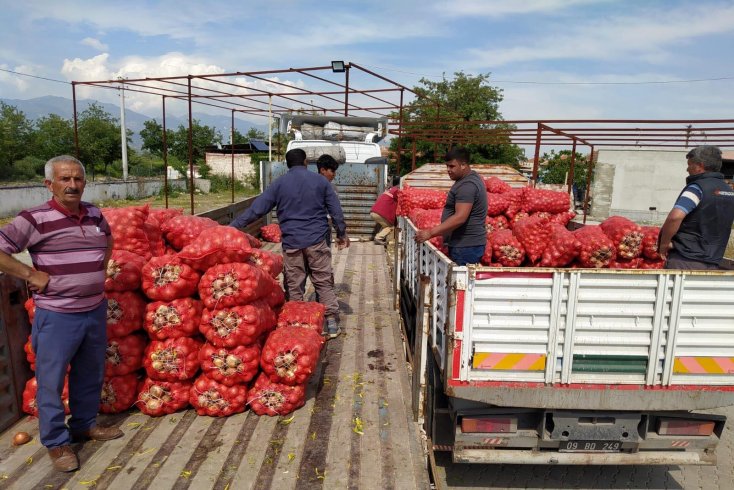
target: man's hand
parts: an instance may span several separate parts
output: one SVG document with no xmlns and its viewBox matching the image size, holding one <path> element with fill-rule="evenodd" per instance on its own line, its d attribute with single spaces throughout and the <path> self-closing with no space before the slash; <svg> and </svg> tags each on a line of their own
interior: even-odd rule
<svg viewBox="0 0 734 490">
<path fill-rule="evenodd" d="M 668 242 L 666 247 L 662 244 L 659 245 L 658 250 L 659 255 L 665 260 L 667 260 L 668 255 L 669 251 L 673 249 L 673 246 L 671 242 Z"/>
<path fill-rule="evenodd" d="M 415 237 L 415 241 L 418 243 L 422 243 L 428 240 L 432 237 L 430 229 L 427 229 L 423 230 L 418 230 L 416 233 Z"/>
<path fill-rule="evenodd" d="M 338 250 L 342 250 L 349 247 L 350 245 L 350 241 L 348 235 L 345 234 L 342 238 L 337 238 L 337 246 Z"/>
<path fill-rule="evenodd" d="M 50 278 L 48 274 L 44 272 L 33 270 L 27 280 L 30 290 L 36 293 L 42 293 L 46 288 L 49 282 Z"/>
</svg>

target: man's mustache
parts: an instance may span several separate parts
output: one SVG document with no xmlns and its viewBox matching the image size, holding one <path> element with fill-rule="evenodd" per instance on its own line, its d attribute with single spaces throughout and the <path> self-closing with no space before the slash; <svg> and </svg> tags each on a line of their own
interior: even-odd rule
<svg viewBox="0 0 734 490">
<path fill-rule="evenodd" d="M 79 194 L 79 191 L 75 189 L 68 189 L 63 192 L 66 194 Z"/>
</svg>

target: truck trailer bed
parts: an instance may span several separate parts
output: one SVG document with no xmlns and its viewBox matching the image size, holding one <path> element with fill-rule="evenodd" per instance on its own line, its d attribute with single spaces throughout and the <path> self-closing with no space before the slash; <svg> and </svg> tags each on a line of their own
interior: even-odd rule
<svg viewBox="0 0 734 490">
<path fill-rule="evenodd" d="M 388 267 L 384 248 L 370 243 L 354 242 L 348 250 L 334 253 L 335 282 L 342 312 L 341 325 L 345 334 L 327 343 L 320 371 L 309 383 L 306 405 L 288 417 L 258 416 L 249 411 L 226 418 L 198 417 L 193 409 L 158 418 L 151 418 L 134 409 L 120 415 L 100 416 L 100 423 L 116 425 L 126 433 L 122 439 L 101 443 L 92 441 L 74 446 L 81 460 L 81 470 L 67 474 L 53 471 L 45 449 L 38 441 L 38 420 L 27 416 L 0 436 L 0 488 L 22 489 L 35 488 L 61 489 L 96 488 L 126 489 L 153 488 L 277 489 L 324 488 L 428 488 L 427 475 L 421 441 L 410 410 L 410 387 L 400 334 L 398 314 L 393 308 Z M 28 431 L 34 438 L 28 445 L 17 447 L 11 445 L 12 436 L 19 431 Z"/>
</svg>

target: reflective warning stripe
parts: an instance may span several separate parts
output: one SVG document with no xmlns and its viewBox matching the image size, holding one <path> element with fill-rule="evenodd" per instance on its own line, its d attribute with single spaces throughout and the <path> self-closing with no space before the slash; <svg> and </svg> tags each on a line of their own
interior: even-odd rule
<svg viewBox="0 0 734 490">
<path fill-rule="evenodd" d="M 473 369 L 505 370 L 536 371 L 543 371 L 545 368 L 546 355 L 542 354 L 506 353 L 475 353 L 473 357 Z"/>
<path fill-rule="evenodd" d="M 734 374 L 734 357 L 675 357 L 673 370 L 675 374 Z"/>
</svg>

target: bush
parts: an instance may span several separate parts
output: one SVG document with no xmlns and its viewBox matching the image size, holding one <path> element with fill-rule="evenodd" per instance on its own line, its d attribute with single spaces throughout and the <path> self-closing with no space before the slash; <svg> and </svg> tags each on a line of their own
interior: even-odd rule
<svg viewBox="0 0 734 490">
<path fill-rule="evenodd" d="M 39 176 L 44 176 L 44 168 L 46 161 L 37 157 L 27 156 L 22 159 L 14 162 L 12 169 L 11 178 L 14 180 L 37 180 Z"/>
<path fill-rule="evenodd" d="M 230 177 L 217 174 L 210 174 L 208 178 L 209 178 L 211 187 L 210 188 L 210 192 L 213 193 L 223 192 L 231 190 L 232 185 Z M 247 189 L 244 183 L 236 179 L 235 180 L 234 185 L 235 191 L 243 191 Z"/>
</svg>

